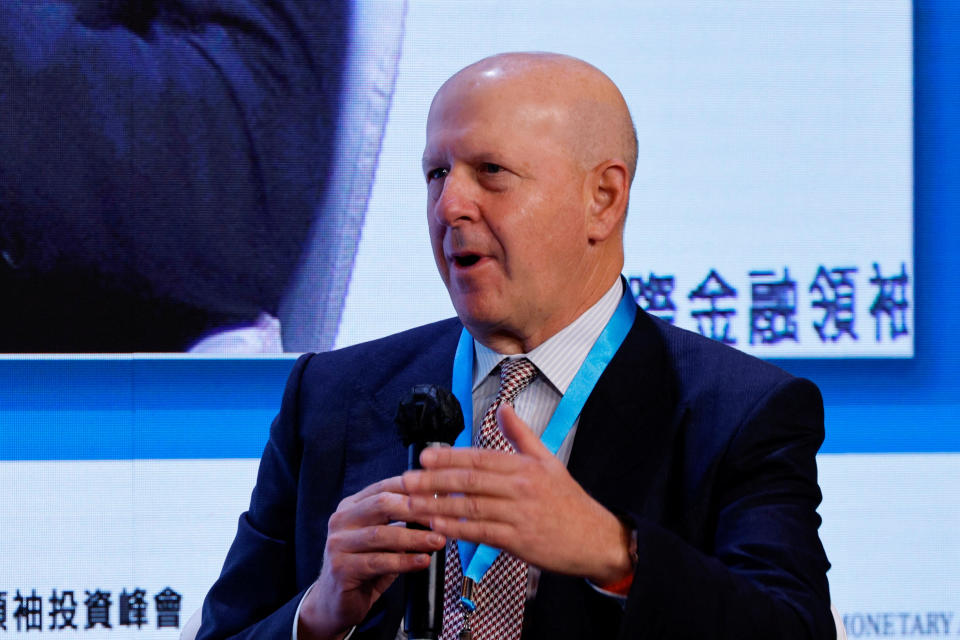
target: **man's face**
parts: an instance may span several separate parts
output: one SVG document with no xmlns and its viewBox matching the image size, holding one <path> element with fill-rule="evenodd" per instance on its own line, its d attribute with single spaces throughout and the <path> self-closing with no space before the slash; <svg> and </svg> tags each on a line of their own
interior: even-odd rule
<svg viewBox="0 0 960 640">
<path fill-rule="evenodd" d="M 454 82 L 443 88 L 433 103 L 428 120 L 423 166 L 428 188 L 428 222 L 435 259 L 457 313 L 474 336 L 488 343 L 503 337 L 528 345 L 540 343 L 582 313 L 580 287 L 593 269 L 588 254 L 585 173 L 570 153 L 568 117 L 563 106 L 547 99 L 520 82 L 482 78 L 480 83 Z"/>
</svg>

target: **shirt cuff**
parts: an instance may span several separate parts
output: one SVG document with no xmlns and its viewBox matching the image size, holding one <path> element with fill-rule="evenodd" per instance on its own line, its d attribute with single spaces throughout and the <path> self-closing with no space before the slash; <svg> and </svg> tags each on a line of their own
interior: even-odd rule
<svg viewBox="0 0 960 640">
<path fill-rule="evenodd" d="M 625 608 L 628 597 L 628 591 L 633 582 L 634 575 L 630 575 L 619 583 L 615 585 L 606 585 L 612 586 L 617 589 L 616 591 L 610 590 L 597 585 L 591 581 L 587 580 L 588 585 L 597 592 L 603 595 L 616 600 L 620 603 L 621 607 Z M 635 526 L 630 528 L 630 538 L 628 547 L 628 551 L 633 569 L 635 573 L 639 561 L 638 552 L 638 533 Z"/>
<path fill-rule="evenodd" d="M 301 607 L 307 596 L 317 583 L 315 581 L 305 592 L 296 610 L 293 622 L 293 626 L 291 636 L 291 640 L 298 640 L 298 626 Z M 349 640 L 353 635 L 356 629 L 354 626 L 342 640 Z"/>
<path fill-rule="evenodd" d="M 618 602 L 622 608 L 626 607 L 628 596 L 606 590 L 595 584 L 590 580 L 586 580 L 587 584 L 595 591 Z"/>
</svg>

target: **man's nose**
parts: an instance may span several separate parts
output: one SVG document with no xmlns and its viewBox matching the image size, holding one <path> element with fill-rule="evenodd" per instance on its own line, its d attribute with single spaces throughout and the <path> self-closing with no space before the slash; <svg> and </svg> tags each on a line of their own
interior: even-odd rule
<svg viewBox="0 0 960 640">
<path fill-rule="evenodd" d="M 473 220 L 479 215 L 476 197 L 476 186 L 462 170 L 451 170 L 444 180 L 433 206 L 433 214 L 440 223 L 449 226 L 453 226 L 459 222 Z"/>
</svg>

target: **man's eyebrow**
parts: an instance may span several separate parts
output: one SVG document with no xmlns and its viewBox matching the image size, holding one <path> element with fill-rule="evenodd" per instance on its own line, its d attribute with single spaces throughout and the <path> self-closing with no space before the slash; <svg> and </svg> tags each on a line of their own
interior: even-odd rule
<svg viewBox="0 0 960 640">
<path fill-rule="evenodd" d="M 496 151 L 478 151 L 474 153 L 465 155 L 462 159 L 463 162 L 472 166 L 484 163 L 489 163 L 503 166 L 510 163 L 504 158 L 504 154 Z M 425 153 L 421 159 L 421 165 L 424 172 L 437 167 L 447 167 L 449 162 L 444 153 Z"/>
</svg>

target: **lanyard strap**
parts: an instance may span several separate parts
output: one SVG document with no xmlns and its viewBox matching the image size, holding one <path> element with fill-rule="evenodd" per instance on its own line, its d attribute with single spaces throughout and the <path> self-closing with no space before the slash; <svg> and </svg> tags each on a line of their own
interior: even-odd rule
<svg viewBox="0 0 960 640">
<path fill-rule="evenodd" d="M 550 452 L 555 455 L 573 427 L 595 385 L 622 343 L 634 322 L 636 311 L 636 306 L 626 287 L 624 293 L 616 309 L 561 399 L 540 439 Z M 473 407 L 472 389 L 474 345 L 472 336 L 464 329 L 461 334 L 454 360 L 452 385 L 454 394 L 460 403 L 464 416 L 470 416 L 472 425 Z M 478 583 L 500 553 L 498 548 L 458 540 L 458 549 L 463 567 L 463 575 Z M 472 443 L 472 428 L 463 430 L 455 442 L 455 447 L 469 447 Z"/>
</svg>

